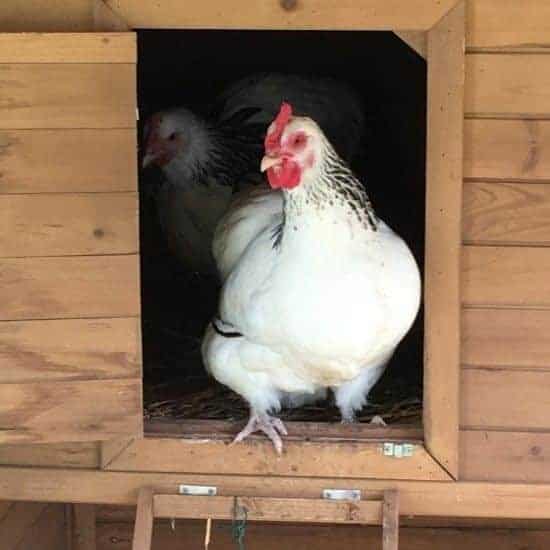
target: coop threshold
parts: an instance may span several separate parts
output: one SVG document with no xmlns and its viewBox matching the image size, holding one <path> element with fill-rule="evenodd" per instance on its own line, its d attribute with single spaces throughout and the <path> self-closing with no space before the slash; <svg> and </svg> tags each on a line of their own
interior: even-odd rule
<svg viewBox="0 0 550 550">
<path fill-rule="evenodd" d="M 332 441 L 336 442 L 405 441 L 421 444 L 424 439 L 422 426 L 401 424 L 389 426 L 384 426 L 362 423 L 351 424 L 331 423 L 286 421 L 285 425 L 289 433 L 284 440 L 291 441 Z M 243 422 L 217 420 L 173 419 L 159 420 L 145 420 L 144 424 L 145 438 L 203 439 L 227 441 L 233 438 L 243 426 Z M 264 438 L 260 435 L 252 435 L 251 440 Z"/>
</svg>

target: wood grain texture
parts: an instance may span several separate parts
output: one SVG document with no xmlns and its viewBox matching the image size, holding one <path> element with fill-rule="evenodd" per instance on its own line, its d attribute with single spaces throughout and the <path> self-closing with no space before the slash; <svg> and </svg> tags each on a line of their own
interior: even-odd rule
<svg viewBox="0 0 550 550">
<path fill-rule="evenodd" d="M 65 550 L 67 547 L 67 537 L 65 521 L 65 506 L 56 504 L 48 504 L 35 522 L 26 526 L 24 535 L 14 550 L 36 550 L 38 547 L 41 550 Z"/>
<path fill-rule="evenodd" d="M 42 32 L 21 34 L 7 33 L 0 33 L 0 63 L 135 63 L 137 59 L 136 37 L 134 33 L 46 33 Z"/>
<path fill-rule="evenodd" d="M 532 430 L 548 430 L 550 426 L 550 372 L 516 371 L 505 370 L 468 368 L 462 371 L 461 425 L 466 428 L 483 428 L 513 431 Z"/>
<path fill-rule="evenodd" d="M 52 64 L 0 64 L 0 129 L 61 128 L 136 128 L 136 69 L 134 64 Z"/>
<path fill-rule="evenodd" d="M 72 508 L 73 513 L 71 550 L 96 550 L 96 505 L 90 504 L 75 504 Z"/>
<path fill-rule="evenodd" d="M 413 456 L 405 460 L 383 455 L 383 443 L 290 441 L 285 441 L 285 451 L 281 457 L 276 457 L 269 441 L 264 438 L 254 438 L 241 445 L 229 446 L 230 440 L 176 439 L 138 438 L 111 460 L 106 469 L 114 471 L 136 471 L 181 472 L 201 474 L 225 474 L 279 476 L 283 475 L 306 476 L 329 476 L 339 478 L 376 478 L 382 477 L 390 479 L 425 479 L 444 480 L 450 478 L 420 445 L 414 445 Z"/>
<path fill-rule="evenodd" d="M 498 368 L 503 367 L 537 369 L 550 369 L 550 340 L 548 336 L 550 329 L 550 311 L 540 310 L 505 309 L 465 309 L 462 314 L 462 363 L 469 366 L 492 367 Z"/>
<path fill-rule="evenodd" d="M 18 445 L 0 445 L 0 465 L 7 465 L 71 468 L 97 468 L 99 465 L 99 444 L 95 442 L 83 443 L 63 443 L 30 445 L 26 444 Z"/>
<path fill-rule="evenodd" d="M 246 548 L 266 550 L 292 549 L 297 550 L 331 550 L 338 549 L 355 550 L 376 549 L 380 548 L 380 528 L 372 526 L 295 525 L 249 523 L 246 533 Z M 466 548 L 481 549 L 497 548 L 501 550 L 547 550 L 550 530 L 533 531 L 525 528 L 510 530 L 504 524 L 500 530 L 476 528 L 461 529 L 447 528 L 401 528 L 400 533 L 400 550 L 462 550 Z M 179 519 L 173 532 L 169 521 L 160 521 L 155 524 L 153 540 L 154 544 L 153 549 L 170 550 L 182 550 L 182 540 L 185 540 L 186 547 L 193 549 L 203 548 L 205 526 L 204 521 L 196 520 L 184 521 Z M 133 524 L 129 523 L 99 523 L 98 528 L 98 550 L 130 550 Z M 212 542 L 209 550 L 234 550 L 235 546 L 229 526 L 224 522 L 214 522 L 212 526 Z"/>
<path fill-rule="evenodd" d="M 460 463 L 461 479 L 466 480 L 513 482 L 546 483 L 550 481 L 550 469 L 548 465 L 550 458 L 550 433 L 533 433 L 503 432 L 486 430 L 480 431 L 472 431 L 466 430 L 461 432 L 461 458 Z"/>
<path fill-rule="evenodd" d="M 472 182 L 464 184 L 463 213 L 463 241 L 468 244 L 495 245 L 519 245 L 546 246 L 550 245 L 550 184 L 533 185 L 518 183 L 501 183 Z"/>
<path fill-rule="evenodd" d="M 148 487 L 142 487 L 139 492 L 137 504 L 136 517 L 133 536 L 132 550 L 151 550 L 154 516 L 153 511 L 154 507 L 153 492 L 152 488 Z"/>
<path fill-rule="evenodd" d="M 0 320 L 18 320 L 29 319 L 121 317 L 138 316 L 140 311 L 139 268 L 137 255 L 126 255 L 122 256 L 107 256 L 5 259 L 0 263 Z"/>
<path fill-rule="evenodd" d="M 142 429 L 141 379 L 127 380 L 69 382 L 10 384 L 0 384 L 0 443 L 40 443 L 74 441 L 95 441 L 117 437 L 139 435 Z"/>
<path fill-rule="evenodd" d="M 91 19 L 90 0 L 26 0 L 22 2 L 18 0 L 6 0 L 2 3 L 1 32 L 56 32 L 60 31 L 64 32 L 89 31 L 91 27 Z"/>
<path fill-rule="evenodd" d="M 33 193 L 127 191 L 137 191 L 136 131 L 132 129 L 111 129 L 105 130 L 70 129 L 66 130 L 0 130 L 0 193 Z"/>
<path fill-rule="evenodd" d="M 548 275 L 550 268 L 550 249 L 546 248 L 478 246 L 464 246 L 463 251 L 462 274 L 462 298 L 464 305 L 485 306 L 546 307 L 550 306 L 550 279 Z"/>
<path fill-rule="evenodd" d="M 129 31 L 130 29 L 126 21 L 125 21 L 116 14 L 113 11 L 103 0 L 90 0 L 92 4 L 92 13 L 94 29 L 97 31 L 109 31 L 113 32 L 118 31 Z"/>
<path fill-rule="evenodd" d="M 472 48 L 513 47 L 550 47 L 550 4 L 545 0 L 472 0 L 467 3 L 468 10 L 467 15 L 467 45 Z"/>
<path fill-rule="evenodd" d="M 485 180 L 550 181 L 550 121 L 540 120 L 526 120 L 466 119 L 464 129 L 464 177 Z"/>
<path fill-rule="evenodd" d="M 336 4 L 331 0 L 301 0 L 300 2 L 287 4 L 278 0 L 266 0 L 252 9 L 246 0 L 234 0 L 232 3 L 189 1 L 184 6 L 177 0 L 162 0 L 138 4 L 130 0 L 107 0 L 106 4 L 133 28 L 171 28 L 280 29 L 285 30 L 300 29 L 351 30 L 390 30 L 394 29 L 413 30 L 428 30 L 433 26 L 456 4 L 456 0 L 410 0 L 404 3 L 400 0 L 364 0 L 360 3 L 349 0 L 342 0 Z"/>
<path fill-rule="evenodd" d="M 10 195 L 0 196 L 0 210 L 3 214 L 0 220 L 0 257 L 64 256 L 73 255 L 136 254 L 139 248 L 138 237 L 138 198 L 136 193 L 93 193 L 89 194 Z"/>
<path fill-rule="evenodd" d="M 8 550 L 16 550 L 30 528 L 39 521 L 40 517 L 46 509 L 49 504 L 34 502 L 17 502 L 12 504 L 0 520 L 0 539 L 2 542 L 2 548 Z M 58 508 L 62 505 L 54 505 Z"/>
<path fill-rule="evenodd" d="M 316 523 L 332 523 L 373 525 L 382 525 L 382 501 L 366 500 L 357 502 L 331 501 L 318 499 L 249 497 L 238 497 L 235 503 L 235 497 L 227 496 L 200 496 L 154 495 L 154 517 L 159 518 L 217 519 L 230 520 L 235 516 L 235 506 L 246 509 L 246 516 L 249 521 Z M 146 550 L 150 546 L 136 546 L 134 537 L 134 550 Z M 138 519 L 140 504 L 138 501 Z"/>
<path fill-rule="evenodd" d="M 550 118 L 550 55 L 530 54 L 479 54 L 466 55 L 466 76 L 465 111 L 468 116 L 502 116 L 520 118 L 527 116 L 541 118 Z"/>
<path fill-rule="evenodd" d="M 383 550 L 398 550 L 399 546 L 399 496 L 397 490 L 390 490 L 384 492 L 383 509 L 383 519 L 382 523 L 383 529 Z"/>
<path fill-rule="evenodd" d="M 352 488 L 361 490 L 365 496 L 380 497 L 385 489 L 398 489 L 400 498 L 400 512 L 403 517 L 410 515 L 437 517 L 542 519 L 550 516 L 548 501 L 550 497 L 550 484 L 533 484 L 415 481 L 318 478 L 268 477 L 261 475 L 246 476 L 190 475 L 184 477 L 185 483 L 217 486 L 219 496 L 260 496 L 268 494 L 274 498 L 318 498 L 324 488 Z M 182 481 L 182 474 L 145 473 L 141 472 L 114 472 L 86 470 L 0 467 L 0 492 L 6 500 L 25 500 L 63 502 L 99 503 L 135 506 L 139 489 L 149 485 L 156 493 L 175 494 Z"/>
<path fill-rule="evenodd" d="M 458 468 L 458 415 L 460 347 L 460 279 L 462 179 L 464 64 L 464 4 L 460 2 L 428 35 L 428 115 L 426 221 L 426 245 L 424 290 L 425 312 L 424 411 L 423 419 L 427 449 L 452 475 L 456 475 Z"/>
<path fill-rule="evenodd" d="M 117 318 L 86 320 L 73 319 L 67 320 L 14 321 L 0 322 L 0 383 L 35 382 L 43 381 L 129 378 L 141 376 L 141 348 L 139 320 L 135 318 Z"/>
</svg>

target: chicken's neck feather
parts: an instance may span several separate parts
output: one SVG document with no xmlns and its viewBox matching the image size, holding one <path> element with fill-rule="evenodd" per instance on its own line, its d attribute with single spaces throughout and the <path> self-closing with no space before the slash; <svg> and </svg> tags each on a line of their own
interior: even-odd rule
<svg viewBox="0 0 550 550">
<path fill-rule="evenodd" d="M 326 141 L 318 170 L 292 191 L 284 191 L 284 204 L 283 221 L 274 233 L 274 246 L 278 247 L 283 242 L 285 235 L 295 233 L 306 234 L 305 228 L 315 228 L 314 232 L 323 227 L 329 232 L 338 231 L 337 223 L 343 223 L 358 230 L 370 233 L 377 231 L 379 221 L 364 187 L 351 170 L 337 154 L 330 144 Z"/>
</svg>

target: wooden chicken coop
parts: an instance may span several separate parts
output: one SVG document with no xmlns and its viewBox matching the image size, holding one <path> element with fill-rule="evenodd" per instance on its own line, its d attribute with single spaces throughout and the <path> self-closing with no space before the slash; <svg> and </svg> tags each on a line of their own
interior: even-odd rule
<svg viewBox="0 0 550 550">
<path fill-rule="evenodd" d="M 161 517 L 227 518 L 235 499 L 241 499 L 262 520 L 284 509 L 288 521 L 380 523 L 383 506 L 369 501 L 397 493 L 400 516 L 550 519 L 550 346 L 547 335 L 550 323 L 550 103 L 550 3 L 545 0 L 263 0 L 199 1 L 65 0 L 50 6 L 34 0 L 24 8 L 15 0 L 5 1 L 0 10 L 0 470 L 0 500 L 135 505 L 141 493 L 143 517 L 155 497 L 156 508 L 142 522 Z M 136 32 L 141 29 L 204 30 L 212 29 L 253 30 L 393 31 L 427 61 L 426 228 L 424 279 L 424 399 L 421 425 L 352 426 L 312 423 L 291 423 L 284 455 L 276 457 L 269 442 L 260 437 L 236 446 L 227 445 L 237 427 L 224 421 L 146 422 L 143 418 L 138 206 Z M 352 518 L 323 496 L 326 490 L 360 490 L 362 507 Z"/>
</svg>

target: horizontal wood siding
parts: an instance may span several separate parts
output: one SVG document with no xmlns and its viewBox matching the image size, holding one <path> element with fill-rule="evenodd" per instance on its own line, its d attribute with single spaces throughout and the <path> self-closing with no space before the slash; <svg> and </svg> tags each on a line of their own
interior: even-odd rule
<svg viewBox="0 0 550 550">
<path fill-rule="evenodd" d="M 462 286 L 463 293 L 460 464 L 460 478 L 469 480 L 547 482 L 550 441 L 550 286 L 550 221 L 550 56 L 550 4 L 544 0 L 469 0 L 468 5 L 465 142 L 464 147 L 463 257 Z"/>
<path fill-rule="evenodd" d="M 466 77 L 468 81 L 465 94 L 465 112 L 467 116 L 522 118 L 550 118 L 550 56 L 535 54 L 502 54 L 498 55 L 481 53 L 468 55 L 466 61 Z"/>
<path fill-rule="evenodd" d="M 517 119 L 510 120 L 496 119 L 466 119 L 464 125 L 464 175 L 466 179 L 485 180 L 538 182 L 543 181 L 550 182 L 550 121 L 545 120 Z"/>
<path fill-rule="evenodd" d="M 0 129 L 0 194 L 79 192 L 137 191 L 136 132 L 134 128 L 123 129 L 111 128 L 98 130 L 92 129 L 24 130 Z"/>
<path fill-rule="evenodd" d="M 0 385 L 0 443 L 39 443 L 77 441 L 94 441 L 107 438 L 115 438 L 124 433 L 139 433 L 142 429 L 141 380 L 110 380 L 107 384 L 104 380 L 79 382 L 44 382 Z"/>
<path fill-rule="evenodd" d="M 136 111 L 136 39 L 134 33 L 87 34 L 0 34 L 0 250 L 0 444 L 94 441 L 142 434 L 142 405 L 137 174 Z M 18 456 L 26 464 L 33 464 L 33 455 L 13 447 L 0 448 L 0 463 L 6 463 Z M 65 455 L 49 450 L 39 464 L 70 463 L 69 453 Z M 74 462 L 92 463 L 76 451 Z M 100 456 L 94 443 L 93 449 L 95 466 Z"/>
<path fill-rule="evenodd" d="M 0 270 L 0 320 L 124 317 L 139 315 L 139 271 L 138 258 L 135 254 L 122 256 L 93 256 L 2 259 Z"/>
<path fill-rule="evenodd" d="M 136 77 L 134 64 L 78 64 L 74 63 L 62 64 L 0 64 L 0 129 L 50 128 L 134 128 L 136 123 L 136 96 L 135 83 Z"/>
<path fill-rule="evenodd" d="M 463 199 L 463 241 L 468 244 L 497 245 L 523 245 L 546 246 L 550 245 L 550 184 L 531 185 L 520 183 L 503 183 L 470 182 L 465 183 Z"/>
<path fill-rule="evenodd" d="M 0 63 L 113 63 L 128 63 L 133 64 L 137 62 L 136 53 L 136 36 L 132 33 L 108 33 L 73 34 L 69 33 L 28 33 L 15 35 L 9 34 L 0 34 Z"/>
<path fill-rule="evenodd" d="M 0 383 L 14 383 L 65 380 L 92 380 L 140 377 L 140 343 L 139 318 L 112 318 L 110 319 L 88 319 L 9 321 L 0 322 Z"/>
<path fill-rule="evenodd" d="M 138 250 L 138 229 L 137 224 L 138 198 L 136 193 L 94 193 L 88 194 L 16 195 L 0 195 L 0 257 L 50 256 L 116 254 L 136 254 Z"/>
</svg>

